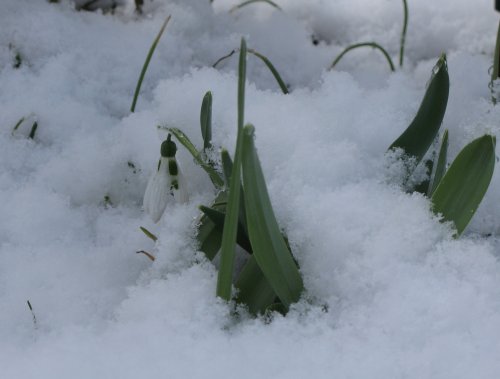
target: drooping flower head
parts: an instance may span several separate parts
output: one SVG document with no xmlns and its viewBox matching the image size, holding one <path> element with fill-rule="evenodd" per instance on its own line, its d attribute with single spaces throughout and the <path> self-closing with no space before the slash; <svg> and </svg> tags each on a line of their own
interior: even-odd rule
<svg viewBox="0 0 500 379">
<path fill-rule="evenodd" d="M 143 203 L 144 209 L 151 217 L 154 222 L 158 222 L 161 218 L 169 201 L 172 198 L 181 203 L 186 203 L 188 200 L 188 194 L 185 180 L 179 165 L 175 157 L 177 149 L 176 144 L 171 139 L 171 135 L 168 134 L 167 139 L 162 143 L 160 151 L 161 155 L 156 171 L 149 180 L 145 193 Z"/>
</svg>

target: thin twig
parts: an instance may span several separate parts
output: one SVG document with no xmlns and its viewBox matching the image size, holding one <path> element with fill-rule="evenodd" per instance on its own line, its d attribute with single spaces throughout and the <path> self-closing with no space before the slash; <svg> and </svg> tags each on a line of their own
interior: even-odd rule
<svg viewBox="0 0 500 379">
<path fill-rule="evenodd" d="M 403 0 L 404 16 L 403 26 L 400 43 L 400 53 L 399 62 L 401 68 L 403 65 L 404 54 L 405 46 L 406 35 L 409 15 L 408 10 L 407 0 Z"/>
</svg>

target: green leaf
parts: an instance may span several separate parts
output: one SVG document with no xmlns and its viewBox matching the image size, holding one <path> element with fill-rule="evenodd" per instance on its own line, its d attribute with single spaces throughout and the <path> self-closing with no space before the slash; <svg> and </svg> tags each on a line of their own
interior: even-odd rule
<svg viewBox="0 0 500 379">
<path fill-rule="evenodd" d="M 254 144 L 254 127 L 248 124 L 244 129 L 243 153 L 242 160 L 243 184 L 245 191 L 245 202 L 247 214 L 247 223 L 249 236 L 256 261 L 274 290 L 286 308 L 299 299 L 303 288 L 303 282 L 295 262 L 284 240 L 275 217 L 266 187 L 265 181 Z"/>
<path fill-rule="evenodd" d="M 246 41 L 242 38 L 241 43 L 239 61 L 238 96 L 238 129 L 236 147 L 234 157 L 234 163 L 231 176 L 226 215 L 222 240 L 221 252 L 216 294 L 223 299 L 229 301 L 231 298 L 232 276 L 234 261 L 238 220 L 240 205 L 240 193 L 241 185 L 240 181 L 241 171 L 242 147 L 243 138 L 242 134 L 244 119 L 245 90 L 246 70 Z"/>
<path fill-rule="evenodd" d="M 493 174 L 495 163 L 495 148 L 496 140 L 494 136 L 489 135 L 485 135 L 468 144 L 458 155 L 442 179 L 431 198 L 432 202 L 432 210 L 437 214 L 441 214 L 444 221 L 452 221 L 455 225 L 458 236 L 462 233 L 470 221 L 476 211 L 488 188 Z"/>
<path fill-rule="evenodd" d="M 134 113 L 137 101 L 139 95 L 143 80 L 152 57 L 159 41 L 161 37 L 171 18 L 170 14 L 164 22 L 161 28 L 148 52 L 146 59 L 144 63 L 137 83 L 130 111 Z"/>
<path fill-rule="evenodd" d="M 204 149 L 211 148 L 212 132 L 212 95 L 210 91 L 208 91 L 203 98 L 201 110 L 200 114 L 200 118 L 201 132 L 204 143 Z"/>
<path fill-rule="evenodd" d="M 280 87 L 280 88 L 284 94 L 288 94 L 289 92 L 287 87 L 285 83 L 281 77 L 279 73 L 274 66 L 267 57 L 252 49 L 249 49 L 248 52 L 252 54 L 261 59 L 271 72 Z"/>
<path fill-rule="evenodd" d="M 419 109 L 415 117 L 410 125 L 400 137 L 393 142 L 389 149 L 400 148 L 404 150 L 407 155 L 413 156 L 417 159 L 417 163 L 421 161 L 436 137 L 445 114 L 448 99 L 449 89 L 449 78 L 447 68 L 446 56 L 443 54 L 439 59 L 434 69 L 427 89 Z"/>
<path fill-rule="evenodd" d="M 448 139 L 448 130 L 446 129 L 443 136 L 440 148 L 439 153 L 436 159 L 437 159 L 434 165 L 434 171 L 430 181 L 429 190 L 427 196 L 431 197 L 445 174 L 447 161 Z"/>
<path fill-rule="evenodd" d="M 221 154 L 221 158 L 222 166 L 226 187 L 229 187 L 230 183 L 230 178 L 232 173 L 233 163 L 231 158 L 227 150 L 223 149 L 222 148 Z"/>
<path fill-rule="evenodd" d="M 196 237 L 199 243 L 199 250 L 204 252 L 208 260 L 213 260 L 219 251 L 221 246 L 222 236 L 222 231 L 204 214 L 200 219 L 197 229 L 197 233 Z M 217 196 L 211 206 L 214 209 L 225 211 L 227 196 L 227 192 L 221 191 Z"/>
<path fill-rule="evenodd" d="M 225 217 L 225 213 L 215 209 L 203 206 L 199 206 L 200 210 L 204 213 L 221 233 L 222 233 L 224 227 Z M 239 246 L 246 250 L 247 252 L 251 254 L 252 250 L 250 242 L 246 233 L 243 226 L 239 223 L 236 240 Z"/>
<path fill-rule="evenodd" d="M 156 236 L 144 227 L 140 226 L 140 230 L 149 238 L 155 242 L 158 240 L 157 236 Z"/>
<path fill-rule="evenodd" d="M 275 300 L 277 296 L 272 287 L 264 275 L 257 262 L 254 256 L 252 255 L 244 266 L 240 274 L 236 283 L 236 287 L 238 290 L 237 302 L 247 305 L 249 310 L 253 314 L 264 313 L 268 307 L 275 303 Z"/>
<path fill-rule="evenodd" d="M 167 128 L 168 131 L 173 134 L 176 138 L 187 150 L 193 157 L 195 161 L 209 176 L 212 182 L 216 188 L 222 188 L 224 184 L 224 181 L 221 176 L 210 164 L 205 161 L 199 151 L 186 135 L 180 130 L 176 128 Z"/>
</svg>

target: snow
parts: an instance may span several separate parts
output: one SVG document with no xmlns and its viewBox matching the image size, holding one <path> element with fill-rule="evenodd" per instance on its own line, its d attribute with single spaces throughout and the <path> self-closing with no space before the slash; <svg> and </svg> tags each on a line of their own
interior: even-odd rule
<svg viewBox="0 0 500 379">
<path fill-rule="evenodd" d="M 402 13 L 399 0 L 318 1 L 280 0 L 284 13 L 260 3 L 227 15 L 234 1 L 183 0 L 146 2 L 144 16 L 137 17 L 129 0 L 114 13 L 76 11 L 70 2 L 53 3 L 29 0 L 2 0 L 0 39 L 0 215 L 0 370 L 4 378 L 322 378 L 496 378 L 500 371 L 500 243 L 500 175 L 496 171 L 489 189 L 469 228 L 459 240 L 452 239 L 453 229 L 432 214 L 427 198 L 402 190 L 400 165 L 384 152 L 414 117 L 433 66 L 441 52 L 447 51 L 451 88 L 443 128 L 450 129 L 450 157 L 454 157 L 468 141 L 486 132 L 498 134 L 500 110 L 491 104 L 488 84 L 498 16 L 489 1 L 411 1 L 405 66 L 391 74 L 382 56 L 368 48 L 347 54 L 334 71 L 325 70 L 347 44 L 365 40 L 379 41 L 397 62 Z M 242 34 L 250 46 L 269 57 L 293 91 L 285 97 L 260 61 L 249 55 L 246 118 L 256 126 L 256 143 L 277 218 L 289 237 L 305 282 L 306 292 L 286 317 L 254 318 L 215 297 L 217 269 L 198 252 L 193 236 L 199 204 L 208 204 L 215 195 L 210 180 L 180 145 L 177 155 L 190 189 L 189 204 L 169 203 L 160 224 L 153 224 L 141 208 L 146 182 L 156 168 L 161 148 L 156 125 L 178 126 L 200 147 L 199 111 L 205 91 L 213 91 L 213 143 L 233 152 L 236 136 L 236 54 L 213 70 L 212 63 L 238 46 Z M 129 112 L 136 81 L 151 42 L 168 13 L 173 17 L 152 58 L 134 115 Z M 35 140 L 27 139 L 32 123 L 27 121 L 12 135 L 12 128 L 21 117 L 31 115 L 39 121 Z M 156 246 L 139 231 L 142 225 L 160 237 Z M 19 70 L 11 67 L 17 50 L 24 60 Z M 141 250 L 155 254 L 155 263 L 135 252 Z M 31 302 L 37 321 L 35 326 L 25 301 Z M 321 40 L 317 47 L 311 43 L 312 34 Z"/>
</svg>

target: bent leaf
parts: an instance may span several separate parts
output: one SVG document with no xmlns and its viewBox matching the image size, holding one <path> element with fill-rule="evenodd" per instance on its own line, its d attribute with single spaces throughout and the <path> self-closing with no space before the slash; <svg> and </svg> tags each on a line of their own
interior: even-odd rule
<svg viewBox="0 0 500 379">
<path fill-rule="evenodd" d="M 205 161 L 200 153 L 195 146 L 190 140 L 182 131 L 177 128 L 167 128 L 168 131 L 173 134 L 176 138 L 188 151 L 193 157 L 195 161 L 209 176 L 212 182 L 216 188 L 222 188 L 224 184 L 224 181 L 219 173 L 209 164 Z"/>
<path fill-rule="evenodd" d="M 250 124 L 244 127 L 243 138 L 242 170 L 243 174 L 243 186 L 245 190 L 245 202 L 247 214 L 247 224 L 249 236 L 255 258 L 264 275 L 286 308 L 299 299 L 303 288 L 303 282 L 295 262 L 284 240 L 275 217 L 270 200 L 259 160 L 254 145 L 254 128 Z"/>
<path fill-rule="evenodd" d="M 488 188 L 493 174 L 495 163 L 495 146 L 496 142 L 495 137 L 488 135 L 484 135 L 468 144 L 458 155 L 442 179 L 435 191 L 432 197 L 432 210 L 437 214 L 441 214 L 444 221 L 452 221 L 455 225 L 458 236 L 462 233 L 470 221 L 476 211 Z"/>
</svg>

